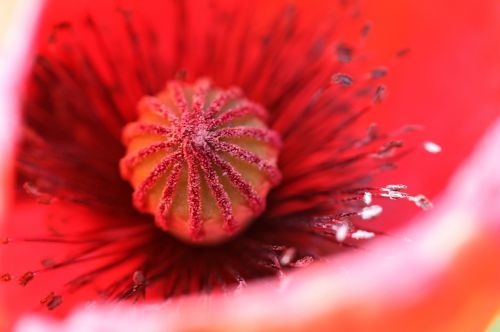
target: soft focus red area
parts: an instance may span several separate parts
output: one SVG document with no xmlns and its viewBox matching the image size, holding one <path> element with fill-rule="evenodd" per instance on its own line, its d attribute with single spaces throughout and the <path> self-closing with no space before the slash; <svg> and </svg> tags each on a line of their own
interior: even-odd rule
<svg viewBox="0 0 500 332">
<path fill-rule="evenodd" d="M 373 23 L 371 36 L 368 40 L 366 48 L 374 63 L 389 68 L 387 84 L 389 93 L 381 107 L 363 119 L 365 123 L 376 122 L 386 129 L 395 129 L 407 124 L 422 124 L 424 131 L 412 135 L 422 141 L 434 141 L 443 147 L 443 152 L 436 156 L 426 152 L 417 145 L 417 151 L 402 160 L 398 171 L 388 173 L 377 178 L 377 184 L 406 183 L 412 193 L 423 193 L 432 199 L 441 192 L 453 171 L 468 154 L 477 140 L 495 117 L 499 115 L 498 106 L 500 102 L 500 78 L 496 74 L 500 69 L 500 47 L 495 42 L 495 36 L 500 33 L 500 24 L 497 18 L 498 2 L 491 0 L 483 1 L 479 7 L 468 1 L 448 1 L 436 3 L 432 1 L 365 1 L 360 6 L 362 15 Z M 92 1 L 81 1 L 68 7 L 58 0 L 49 0 L 43 17 L 40 32 L 41 37 L 51 28 L 50 22 L 74 19 L 91 7 L 93 12 L 100 12 Z M 393 213 L 388 214 L 387 223 L 395 226 L 419 212 L 418 208 L 393 206 L 387 209 Z M 298 7 L 310 13 L 321 11 L 323 3 L 297 1 Z M 264 22 L 267 13 L 272 13 L 276 5 L 258 1 L 255 5 L 262 14 Z M 402 48 L 409 48 L 411 53 L 403 59 L 396 60 L 394 54 Z M 157 10 L 152 14 L 145 5 L 140 9 L 163 20 L 163 11 Z M 104 3 L 99 5 L 103 14 L 113 8 L 114 4 Z M 124 6 L 134 3 L 125 1 Z"/>
<path fill-rule="evenodd" d="M 388 173 L 377 179 L 377 184 L 406 183 L 412 193 L 423 193 L 432 198 L 437 197 L 458 165 L 467 157 L 475 143 L 495 117 L 499 116 L 500 90 L 500 45 L 497 40 L 500 33 L 499 4 L 493 0 L 485 0 L 479 5 L 470 1 L 462 1 L 372 0 L 363 2 L 361 7 L 364 16 L 374 22 L 373 34 L 369 39 L 367 48 L 383 66 L 389 67 L 390 73 L 387 83 L 389 94 L 382 106 L 363 121 L 369 123 L 375 121 L 388 130 L 408 124 L 422 124 L 426 130 L 417 134 L 418 139 L 435 141 L 444 148 L 440 155 L 431 155 L 420 149 L 401 161 L 399 170 Z M 0 284 L 2 308 L 12 322 L 29 307 L 26 303 L 36 303 L 41 291 L 31 285 L 25 289 Z M 42 36 L 55 20 L 77 18 L 88 4 L 83 0 L 71 3 L 64 0 L 49 0 L 39 29 Z M 441 298 L 446 298 L 446 292 L 456 291 L 463 282 L 475 282 L 467 277 L 471 255 L 481 255 L 476 251 L 468 251 L 452 270 L 446 272 L 431 288 L 443 292 Z M 384 212 L 389 224 L 400 224 L 420 211 L 412 206 L 388 206 Z M 399 322 L 402 327 L 411 316 L 399 316 L 397 305 L 392 305 L 386 319 L 392 320 L 396 317 L 402 317 Z M 321 1 L 297 1 L 300 7 L 314 11 L 321 11 Z M 405 59 L 394 60 L 394 54 L 403 47 L 409 47 L 412 51 Z M 23 206 L 18 215 L 37 215 L 37 207 Z M 423 301 L 418 310 L 425 311 L 436 305 L 432 296 L 427 301 Z M 7 231 L 15 229 L 16 216 L 7 219 Z M 269 3 L 262 1 L 257 4 L 265 18 Z M 485 250 L 492 246 L 492 239 L 482 239 Z M 484 297 L 485 305 L 489 303 L 488 294 L 479 293 L 479 301 Z M 2 256 L 2 263 L 14 264 L 17 258 L 14 254 L 7 263 Z M 321 325 L 328 323 L 332 317 L 322 317 Z M 57 278 L 65 279 L 64 274 L 51 277 L 50 283 Z M 157 11 L 158 19 L 165 19 L 162 10 Z M 103 12 L 109 9 L 113 5 L 102 4 Z M 37 257 L 46 255 L 37 251 Z M 28 267 L 31 262 L 23 261 Z M 389 303 L 391 294 L 387 293 Z"/>
<path fill-rule="evenodd" d="M 31 203 L 27 203 L 16 206 L 16 213 L 11 213 L 6 221 L 6 226 L 1 230 L 15 238 L 38 237 L 50 234 L 47 230 L 62 223 L 74 230 L 85 229 L 87 225 L 97 222 L 106 222 L 98 215 L 89 214 L 90 210 L 69 208 L 58 206 L 47 210 L 47 206 Z M 40 300 L 48 295 L 47 290 L 47 285 L 61 285 L 79 270 L 78 266 L 46 274 L 37 275 L 26 287 L 18 286 L 18 280 L 13 280 L 7 283 L 0 284 L 1 290 L 0 298 L 2 310 L 10 321 L 4 322 L 7 326 L 21 314 L 29 311 L 42 313 L 47 312 L 45 308 L 39 304 Z M 27 271 L 32 271 L 33 267 L 41 267 L 41 261 L 45 259 L 62 258 L 66 255 L 63 249 L 70 250 L 71 246 L 57 244 L 40 246 L 36 244 L 12 243 L 2 249 L 1 258 L 2 273 L 7 267 L 13 275 L 21 275 Z M 71 309 L 72 305 L 86 299 L 87 292 L 78 292 L 68 298 L 68 304 L 53 312 L 57 317 L 63 317 Z M 36 223 L 30 223 L 30 230 L 25 227 L 27 218 L 33 219 L 37 216 L 43 216 L 36 219 Z M 52 291 L 60 292 L 57 288 Z M 27 247 L 30 254 L 26 254 Z"/>
<path fill-rule="evenodd" d="M 430 155 L 421 149 L 400 161 L 400 170 L 377 178 L 378 182 L 406 183 L 413 192 L 422 192 L 433 200 L 443 190 L 456 167 L 468 156 L 478 138 L 500 113 L 500 45 L 497 41 L 500 32 L 499 1 L 487 0 L 478 3 L 471 1 L 420 1 L 408 0 L 403 1 L 364 1 L 363 11 L 374 21 L 373 38 L 369 39 L 368 49 L 376 48 L 382 63 L 396 48 L 409 47 L 411 51 L 407 58 L 396 63 L 388 78 L 389 94 L 385 101 L 381 112 L 372 115 L 374 121 L 383 123 L 392 128 L 406 123 L 423 125 L 425 130 L 417 135 L 420 139 L 436 142 L 444 148 L 440 155 Z M 410 209 L 398 210 L 397 219 L 407 219 L 415 212 Z"/>
<path fill-rule="evenodd" d="M 86 309 L 76 311 L 64 323 L 31 318 L 23 321 L 21 331 L 29 331 L 32 326 L 44 331 L 73 331 L 75 327 L 93 330 L 120 328 L 125 331 L 133 331 L 139 325 L 153 331 L 162 331 L 167 325 L 171 330 L 192 331 L 230 331 L 252 329 L 271 331 L 330 331 L 333 326 L 341 330 L 364 331 L 368 330 L 401 331 L 481 331 L 485 329 L 498 309 L 500 290 L 500 267 L 496 261 L 500 248 L 497 240 L 500 228 L 497 222 L 500 210 L 496 203 L 499 198 L 500 178 L 495 166 L 496 147 L 500 141 L 500 120 L 479 144 L 465 166 L 456 172 L 441 205 L 430 213 L 421 216 L 416 223 L 402 233 L 414 240 L 406 244 L 398 242 L 380 241 L 363 255 L 348 253 L 327 264 L 321 264 L 298 273 L 279 285 L 256 284 L 246 292 L 232 298 L 213 297 L 207 306 L 206 298 L 193 297 L 146 311 L 135 311 L 131 307 Z M 487 194 L 483 200 L 476 200 L 476 192 Z M 141 323 L 136 322 L 139 314 L 143 319 Z"/>
<path fill-rule="evenodd" d="M 500 267 L 496 261 L 500 248 L 498 241 L 500 226 L 497 222 L 500 210 L 496 203 L 499 198 L 500 178 L 495 166 L 496 147 L 500 141 L 500 120 L 496 123 L 476 147 L 472 155 L 453 177 L 440 206 L 428 214 L 421 215 L 416 223 L 402 233 L 414 240 L 404 245 L 397 242 L 380 242 L 362 255 L 349 253 L 328 264 L 321 264 L 296 274 L 279 287 L 262 284 L 253 287 L 246 293 L 231 299 L 213 298 L 208 309 L 203 299 L 189 298 L 180 302 L 183 310 L 173 310 L 168 304 L 148 316 L 152 331 L 161 331 L 165 326 L 184 331 L 233 331 L 248 328 L 276 331 L 331 331 L 333 325 L 338 330 L 367 331 L 483 331 L 498 310 L 500 291 Z M 136 314 L 126 307 L 117 315 L 102 306 L 98 311 L 79 311 L 58 327 L 70 331 L 73 326 L 99 327 L 114 326 L 108 321 L 125 313 Z M 478 191 L 487 194 L 483 200 L 477 200 L 475 195 Z M 126 328 L 133 330 L 134 326 L 125 324 Z M 31 323 L 39 326 L 40 320 Z M 50 330 L 51 326 L 46 324 L 45 329 Z"/>
</svg>

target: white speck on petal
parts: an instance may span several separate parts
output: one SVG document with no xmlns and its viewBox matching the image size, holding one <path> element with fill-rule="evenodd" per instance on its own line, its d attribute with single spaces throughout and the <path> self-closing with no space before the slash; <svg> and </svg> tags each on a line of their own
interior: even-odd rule
<svg viewBox="0 0 500 332">
<path fill-rule="evenodd" d="M 367 205 L 371 204 L 372 200 L 372 194 L 369 192 L 365 192 L 363 198 L 364 203 Z"/>
<path fill-rule="evenodd" d="M 393 190 L 387 190 L 381 189 L 386 192 L 379 195 L 382 197 L 387 197 L 393 200 L 408 197 L 408 194 Z"/>
<path fill-rule="evenodd" d="M 393 200 L 395 199 L 399 199 L 404 198 L 408 196 L 406 193 L 401 192 L 401 190 L 403 190 L 407 189 L 407 186 L 402 184 L 396 184 L 392 185 L 388 185 L 385 187 L 380 189 L 383 193 L 379 195 L 382 197 L 387 197 Z"/>
<path fill-rule="evenodd" d="M 351 237 L 354 239 L 358 239 L 356 240 L 363 239 L 369 239 L 374 237 L 376 235 L 372 232 L 370 232 L 362 230 L 358 230 L 352 234 Z"/>
<path fill-rule="evenodd" d="M 358 214 L 360 215 L 362 219 L 366 220 L 371 219 L 377 216 L 381 213 L 382 213 L 383 209 L 381 206 L 377 205 L 373 205 L 363 208 L 362 211 Z"/>
<path fill-rule="evenodd" d="M 292 247 L 285 250 L 280 259 L 280 264 L 283 266 L 287 266 L 294 258 L 296 254 L 296 249 Z"/>
<path fill-rule="evenodd" d="M 347 224 L 342 224 L 337 230 L 335 236 L 336 234 L 336 239 L 338 242 L 342 242 L 346 239 L 348 234 L 349 228 Z"/>
<path fill-rule="evenodd" d="M 393 185 L 388 185 L 384 188 L 382 188 L 382 190 L 391 191 L 398 191 L 407 189 L 407 186 L 403 184 L 391 184 Z"/>
<path fill-rule="evenodd" d="M 416 205 L 424 210 L 428 210 L 432 208 L 433 206 L 432 202 L 426 197 L 423 195 L 418 195 L 416 196 L 410 196 L 409 195 L 408 200 L 414 202 Z"/>
<path fill-rule="evenodd" d="M 442 147 L 437 144 L 433 142 L 428 141 L 423 144 L 424 149 L 428 152 L 434 154 L 440 153 L 442 151 Z"/>
</svg>

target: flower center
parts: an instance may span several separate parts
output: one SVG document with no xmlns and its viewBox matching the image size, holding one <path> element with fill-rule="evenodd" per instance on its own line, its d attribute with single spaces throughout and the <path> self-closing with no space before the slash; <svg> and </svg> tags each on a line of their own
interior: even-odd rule
<svg viewBox="0 0 500 332">
<path fill-rule="evenodd" d="M 267 111 L 260 106 L 245 99 L 238 88 L 226 90 L 213 87 L 209 80 L 202 79 L 191 85 L 177 81 L 169 82 L 166 89 L 154 97 L 144 97 L 139 104 L 139 119 L 125 126 L 123 130 L 123 142 L 127 148 L 126 156 L 120 160 L 120 169 L 122 177 L 130 182 L 134 189 L 133 198 L 134 206 L 140 211 L 154 215 L 156 224 L 162 229 L 185 241 L 206 244 L 222 242 L 240 232 L 264 210 L 266 196 L 270 189 L 280 181 L 281 175 L 276 165 L 281 142 L 279 136 L 265 125 Z"/>
</svg>

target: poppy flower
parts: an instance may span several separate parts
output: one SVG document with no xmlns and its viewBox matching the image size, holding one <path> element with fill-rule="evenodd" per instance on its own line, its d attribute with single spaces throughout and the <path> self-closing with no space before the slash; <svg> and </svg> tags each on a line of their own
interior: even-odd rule
<svg viewBox="0 0 500 332">
<path fill-rule="evenodd" d="M 383 327 L 390 321 L 395 329 L 411 323 L 415 329 L 442 326 L 466 330 L 484 327 L 498 305 L 498 266 L 492 261 L 474 262 L 482 250 L 495 254 L 500 250 L 496 243 L 498 211 L 491 207 L 498 195 L 498 180 L 491 168 L 497 155 L 488 147 L 498 141 L 495 127 L 469 163 L 453 182 L 438 207 L 402 232 L 394 230 L 395 222 L 412 209 L 388 204 L 383 200 L 400 198 L 425 208 L 431 204 L 422 196 L 408 195 L 392 180 L 405 177 L 404 170 L 380 175 L 380 171 L 390 169 L 404 152 L 397 131 L 381 131 L 373 125 L 363 126 L 376 112 L 366 113 L 367 107 L 378 109 L 387 88 L 380 81 L 387 69 L 373 66 L 361 44 L 365 42 L 367 26 L 350 4 L 333 8 L 259 4 L 247 8 L 239 3 L 170 3 L 157 6 L 99 6 L 88 13 L 52 1 L 42 18 L 35 64 L 28 79 L 16 168 L 18 192 L 6 214 L 7 245 L 3 258 L 6 267 L 18 270 L 1 276 L 26 286 L 5 288 L 6 314 L 11 317 L 27 311 L 28 303 L 39 302 L 57 316 L 93 298 L 137 302 L 132 308 L 100 306 L 75 313 L 62 325 L 71 330 L 74 323 L 81 327 L 116 326 L 122 314 L 147 316 L 150 329 L 175 328 L 240 329 L 251 324 L 256 328 L 325 328 L 331 324 L 341 327 Z M 182 86 L 187 97 L 201 77 L 211 78 L 217 92 L 236 85 L 249 101 L 261 104 L 267 114 L 266 125 L 281 138 L 278 167 L 282 178 L 267 195 L 267 207 L 252 217 L 253 223 L 239 234 L 228 233 L 226 241 L 213 246 L 192 245 L 198 238 L 179 240 L 154 225 L 154 217 L 137 212 L 132 203 L 133 189 L 119 176 L 118 163 L 126 154 L 120 138 L 123 128 L 137 120 L 137 102 L 146 95 L 158 95 L 168 80 Z M 222 161 L 236 163 L 224 154 L 204 167 L 201 155 L 199 175 L 210 189 L 234 171 Z M 416 180 L 415 188 L 437 193 L 441 188 L 426 184 L 426 174 L 416 175 L 415 167 L 408 169 Z M 234 212 L 241 204 L 222 184 Z M 498 113 L 485 111 L 480 121 L 488 122 Z M 459 135 L 439 140 L 447 148 Z M 420 69 L 406 68 L 405 82 Z M 189 194 L 185 205 L 191 213 L 194 196 Z M 421 158 L 416 151 L 400 164 Z M 413 119 L 411 111 L 397 113 L 406 120 Z M 449 171 L 455 165 L 441 161 L 440 168 Z M 439 146 L 427 142 L 427 151 L 439 151 Z M 191 154 L 183 155 L 189 174 Z M 33 329 L 32 321 L 26 320 L 20 328 Z M 248 181 L 248 167 L 237 168 Z M 487 192 L 484 200 L 475 200 L 478 192 Z M 152 309 L 146 303 L 168 302 Z M 425 64 L 442 64 L 438 56 Z M 188 175 L 187 192 L 195 191 Z M 214 206 L 221 201 L 213 188 Z M 376 236 L 370 247 L 362 240 Z M 456 155 L 463 156 L 466 149 L 460 145 Z M 453 313 L 461 316 L 459 321 L 445 316 Z M 418 80 L 407 89 L 422 88 Z M 219 180 L 209 181 L 211 169 Z M 441 119 L 447 120 L 450 110 L 444 110 Z M 202 206 L 207 194 L 198 193 Z M 462 273 L 474 268 L 478 275 Z M 478 124 L 476 136 L 486 127 Z M 437 302 L 442 310 L 429 307 Z M 374 175 L 377 182 L 367 182 Z M 469 302 L 476 295 L 477 303 Z"/>
</svg>

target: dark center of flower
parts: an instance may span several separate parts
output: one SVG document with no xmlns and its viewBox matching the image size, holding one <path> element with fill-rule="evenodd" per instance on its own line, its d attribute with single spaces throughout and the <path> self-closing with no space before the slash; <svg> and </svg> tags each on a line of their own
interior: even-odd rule
<svg viewBox="0 0 500 332">
<path fill-rule="evenodd" d="M 21 141 L 16 164 L 17 186 L 14 208 L 0 237 L 1 251 L 0 282 L 16 282 L 19 286 L 40 285 L 44 292 L 31 291 L 8 296 L 18 308 L 20 302 L 28 307 L 36 300 L 50 310 L 61 307 L 64 312 L 84 300 L 137 301 L 161 301 L 189 294 L 231 294 L 254 280 L 272 276 L 283 281 L 288 273 L 352 248 L 360 248 L 368 240 L 383 236 L 391 229 L 376 220 L 389 200 L 407 200 L 426 210 L 433 205 L 422 195 L 407 195 L 405 185 L 378 185 L 372 182 L 382 172 L 394 169 L 399 159 L 407 153 L 400 135 L 416 129 L 411 126 L 389 133 L 372 123 L 366 130 L 358 120 L 379 104 L 387 90 L 380 80 L 389 73 L 383 68 L 370 69 L 367 55 L 355 45 L 363 46 L 368 24 L 363 27 L 359 41 L 342 37 L 344 11 L 335 6 L 315 18 L 288 5 L 259 9 L 252 3 L 235 2 L 227 8 L 217 1 L 157 1 L 136 6 L 136 10 L 91 13 L 80 19 L 58 22 L 36 48 L 37 55 L 26 89 Z M 190 80 L 207 75 L 224 86 L 234 84 L 241 88 L 220 89 L 203 78 L 192 84 L 173 80 L 162 90 L 162 85 L 176 76 Z M 438 152 L 440 147 L 427 144 L 426 150 Z M 267 109 L 244 98 L 242 91 Z M 248 227 L 246 231 L 232 241 L 228 240 Z M 140 99 L 138 111 L 133 106 Z"/>
<path fill-rule="evenodd" d="M 241 231 L 264 210 L 266 197 L 271 187 L 279 182 L 281 175 L 276 163 L 281 142 L 278 134 L 266 127 L 265 120 L 267 113 L 262 107 L 245 99 L 239 89 L 222 90 L 211 86 L 209 80 L 203 79 L 191 85 L 175 81 L 169 82 L 166 89 L 154 97 L 144 97 L 139 104 L 139 119 L 123 129 L 123 142 L 127 147 L 127 153 L 120 163 L 121 176 L 134 186 L 133 204 L 139 211 L 154 214 L 157 226 L 185 241 L 209 244 L 224 241 Z"/>
</svg>

